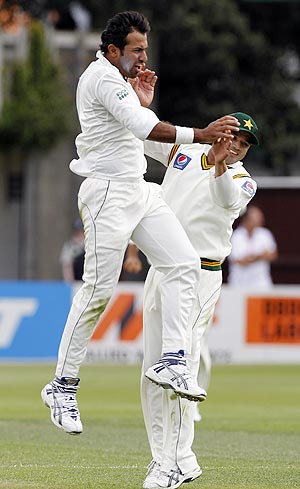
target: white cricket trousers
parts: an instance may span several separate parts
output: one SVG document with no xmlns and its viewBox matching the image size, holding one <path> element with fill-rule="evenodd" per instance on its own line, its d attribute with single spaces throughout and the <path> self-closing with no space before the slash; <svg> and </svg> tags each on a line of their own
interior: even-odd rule
<svg viewBox="0 0 300 489">
<path fill-rule="evenodd" d="M 158 360 L 160 353 L 162 339 L 161 304 L 160 290 L 162 275 L 151 267 L 146 280 L 144 294 L 144 328 L 143 332 L 144 358 L 141 379 L 141 398 L 144 420 L 153 459 L 161 465 L 162 470 L 167 472 L 177 465 L 184 474 L 195 469 L 198 465 L 196 456 L 192 449 L 194 437 L 194 418 L 196 403 L 176 396 L 172 391 L 160 388 L 147 379 L 144 374 L 148 367 Z M 197 296 L 189 322 L 189 326 L 192 331 L 192 340 L 191 351 L 187 356 L 187 361 L 192 375 L 196 380 L 198 375 L 201 349 L 201 339 L 212 319 L 216 303 L 219 297 L 222 283 L 222 270 L 210 271 L 201 269 L 200 281 L 198 287 Z M 200 261 L 198 257 L 198 268 L 200 268 Z"/>
<path fill-rule="evenodd" d="M 173 213 L 162 199 L 160 186 L 141 179 L 133 181 L 117 181 L 88 178 L 81 184 L 78 196 L 78 205 L 84 226 L 85 238 L 85 260 L 82 286 L 74 297 L 62 337 L 59 349 L 56 376 L 61 377 L 77 377 L 81 365 L 85 357 L 88 343 L 111 296 L 118 282 L 126 249 L 130 238 L 142 250 L 154 267 L 162 273 L 161 290 L 163 339 L 160 354 L 170 351 L 184 350 L 190 341 L 187 337 L 187 323 L 196 295 L 196 289 L 199 278 L 198 257 L 181 225 Z"/>
</svg>

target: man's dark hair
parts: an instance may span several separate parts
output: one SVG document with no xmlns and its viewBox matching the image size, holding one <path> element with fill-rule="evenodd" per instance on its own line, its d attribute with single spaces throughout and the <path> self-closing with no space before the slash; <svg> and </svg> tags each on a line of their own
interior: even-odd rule
<svg viewBox="0 0 300 489">
<path fill-rule="evenodd" d="M 126 38 L 129 33 L 135 30 L 143 34 L 147 34 L 150 30 L 150 26 L 148 21 L 146 17 L 142 14 L 138 12 L 134 11 L 126 11 L 117 14 L 108 21 L 105 30 L 102 32 L 101 39 L 100 49 L 104 55 L 108 52 L 108 48 L 109 44 L 113 44 L 117 47 L 122 51 L 127 43 Z"/>
</svg>

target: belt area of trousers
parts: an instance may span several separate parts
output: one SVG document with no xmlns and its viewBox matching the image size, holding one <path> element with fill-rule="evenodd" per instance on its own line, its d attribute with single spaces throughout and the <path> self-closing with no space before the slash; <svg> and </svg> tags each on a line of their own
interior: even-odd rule
<svg viewBox="0 0 300 489">
<path fill-rule="evenodd" d="M 221 262 L 216 260 L 209 259 L 207 258 L 201 257 L 201 268 L 206 270 L 213 271 L 218 271 L 222 269 L 221 266 Z"/>
</svg>

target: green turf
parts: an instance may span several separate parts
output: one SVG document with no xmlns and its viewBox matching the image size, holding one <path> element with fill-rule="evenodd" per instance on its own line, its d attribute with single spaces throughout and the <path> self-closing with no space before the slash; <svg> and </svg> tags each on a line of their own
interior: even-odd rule
<svg viewBox="0 0 300 489">
<path fill-rule="evenodd" d="M 151 459 L 143 423 L 139 399 L 139 366 L 84 366 L 81 370 L 82 385 L 78 396 L 85 432 L 79 436 L 70 436 L 54 427 L 49 418 L 49 410 L 43 406 L 40 397 L 40 389 L 53 375 L 54 365 L 0 365 L 0 488 L 15 489 L 25 488 L 74 489 L 129 489 L 141 488 L 146 466 Z M 215 366 L 212 373 L 212 380 L 207 401 L 201 405 L 202 421 L 196 425 L 194 448 L 203 471 L 203 476 L 189 485 L 183 484 L 183 489 L 268 489 L 300 488 L 300 366 Z"/>
</svg>

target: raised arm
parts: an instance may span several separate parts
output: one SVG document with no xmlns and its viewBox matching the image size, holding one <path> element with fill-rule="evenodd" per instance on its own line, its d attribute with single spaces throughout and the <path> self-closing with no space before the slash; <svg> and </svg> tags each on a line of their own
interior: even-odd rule
<svg viewBox="0 0 300 489">
<path fill-rule="evenodd" d="M 168 123 L 160 122 L 154 127 L 146 139 L 162 142 L 174 142 L 179 144 L 202 143 L 211 143 L 220 138 L 223 138 L 231 140 L 233 137 L 232 132 L 238 131 L 239 122 L 233 116 L 224 116 L 210 123 L 205 129 L 193 128 L 187 128 L 178 126 L 174 126 Z"/>
<path fill-rule="evenodd" d="M 213 145 L 209 151 L 208 156 L 208 160 L 209 164 L 215 166 L 215 177 L 220 176 L 227 171 L 227 166 L 225 161 L 227 157 L 228 157 L 230 153 L 230 149 L 232 142 L 230 139 L 218 138 Z"/>
<path fill-rule="evenodd" d="M 179 144 L 190 143 L 211 143 L 220 138 L 233 139 L 231 131 L 235 132 L 238 131 L 239 123 L 237 119 L 231 116 L 224 116 L 212 122 L 205 129 L 195 128 L 189 128 L 177 126 L 163 122 L 159 122 L 152 130 L 146 139 L 154 141 L 171 143 L 174 142 Z M 147 69 L 139 72 L 138 76 L 134 79 L 128 79 L 139 98 L 140 102 L 143 107 L 148 107 L 151 103 L 153 99 L 155 86 L 157 81 L 157 77 L 154 71 Z"/>
<path fill-rule="evenodd" d="M 158 78 L 154 71 L 147 69 L 139 72 L 136 78 L 132 79 L 128 79 L 129 83 L 131 84 L 137 95 L 139 99 L 142 106 L 145 107 L 149 107 L 153 100 L 154 94 L 154 89 Z"/>
</svg>

